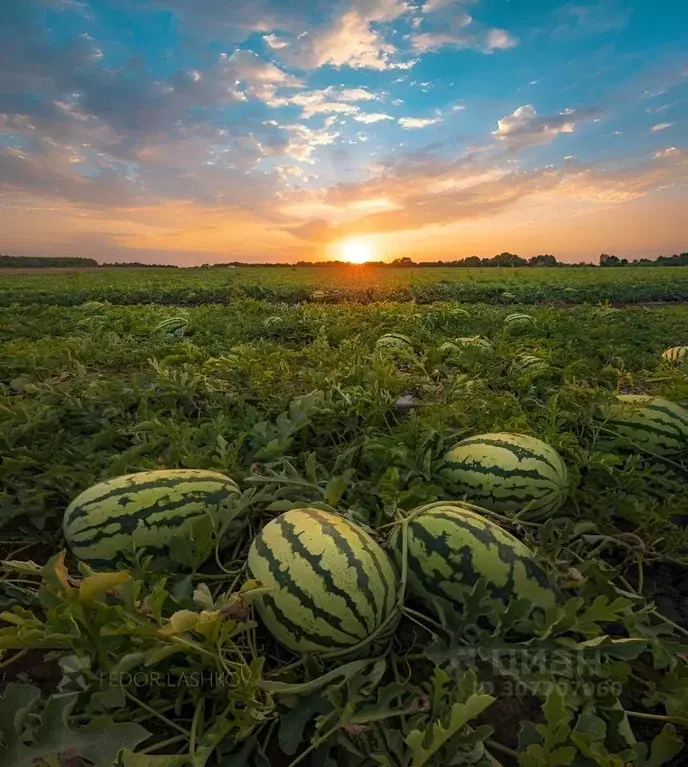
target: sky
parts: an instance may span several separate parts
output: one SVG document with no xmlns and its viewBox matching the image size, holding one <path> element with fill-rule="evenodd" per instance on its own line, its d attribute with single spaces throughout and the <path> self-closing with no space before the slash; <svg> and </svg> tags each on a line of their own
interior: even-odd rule
<svg viewBox="0 0 688 767">
<path fill-rule="evenodd" d="M 103 262 L 138 261 L 186 266 L 227 261 L 271 262 L 347 258 L 446 260 L 510 251 L 526 257 L 550 252 L 563 261 L 596 260 L 602 251 L 633 259 L 688 251 L 688 3 L 681 0 L 204 0 L 0 0 L 0 252 L 16 255 L 90 256 Z"/>
</svg>

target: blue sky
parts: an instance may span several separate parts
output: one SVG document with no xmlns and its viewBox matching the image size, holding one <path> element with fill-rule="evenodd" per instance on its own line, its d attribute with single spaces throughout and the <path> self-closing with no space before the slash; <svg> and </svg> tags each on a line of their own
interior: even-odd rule
<svg viewBox="0 0 688 767">
<path fill-rule="evenodd" d="M 135 260 L 189 264 L 236 259 L 273 261 L 338 257 L 342 243 L 356 237 L 369 245 L 375 258 L 449 259 L 511 250 L 526 255 L 551 251 L 564 260 L 594 259 L 603 251 L 633 257 L 687 250 L 688 5 L 677 0 L 655 2 L 508 0 L 260 0 L 4 0 L 0 14 L 0 250 L 18 254 L 90 255 L 103 260 Z"/>
</svg>

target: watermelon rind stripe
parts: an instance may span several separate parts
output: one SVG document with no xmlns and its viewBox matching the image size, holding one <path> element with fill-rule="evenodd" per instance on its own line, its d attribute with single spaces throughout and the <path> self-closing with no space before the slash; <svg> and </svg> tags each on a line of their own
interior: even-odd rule
<svg viewBox="0 0 688 767">
<path fill-rule="evenodd" d="M 224 480 L 199 476 L 187 477 L 148 480 L 143 482 L 133 482 L 118 486 L 103 495 L 92 497 L 78 503 L 80 496 L 74 501 L 75 507 L 70 517 L 70 523 L 88 514 L 92 506 L 99 505 L 109 500 L 147 490 L 155 490 L 161 488 L 168 488 L 175 489 L 183 485 L 196 485 L 207 487 L 213 484 L 219 485 L 226 492 L 233 487 L 238 491 L 235 484 L 228 478 Z M 82 493 L 82 497 L 91 491 L 89 490 Z M 101 484 L 107 484 L 114 481 L 109 480 Z"/>
<path fill-rule="evenodd" d="M 351 639 L 358 641 L 365 637 L 365 633 L 361 634 L 354 634 L 342 627 L 342 617 L 325 610 L 315 602 L 312 595 L 303 588 L 289 575 L 289 565 L 279 561 L 270 547 L 265 542 L 259 535 L 255 540 L 256 550 L 260 556 L 267 563 L 269 571 L 278 586 L 291 594 L 298 599 L 304 609 L 309 611 L 316 618 L 324 621 L 348 637 L 350 643 Z"/>
<path fill-rule="evenodd" d="M 343 632 L 359 639 L 363 638 L 368 630 L 368 625 L 355 602 L 347 592 L 336 585 L 331 572 L 321 566 L 322 555 L 313 554 L 303 543 L 297 533 L 294 525 L 281 516 L 276 521 L 280 528 L 281 533 L 293 552 L 304 559 L 311 567 L 317 577 L 322 579 L 327 591 L 340 597 L 345 601 L 346 605 L 358 622 L 363 630 L 364 634 L 354 634 L 341 628 Z M 265 546 L 264 542 L 256 540 L 259 553 L 270 561 L 269 549 Z M 341 624 L 341 620 L 337 615 L 330 619 L 336 624 Z M 295 590 L 284 585 L 284 587 L 298 595 L 298 584 Z"/>
<path fill-rule="evenodd" d="M 365 535 L 358 529 L 354 526 L 351 533 L 358 538 L 364 551 L 368 554 L 383 586 L 383 598 L 382 613 L 385 619 L 393 607 L 396 595 L 390 593 L 390 578 L 394 578 L 392 571 L 385 575 L 380 562 L 378 556 L 371 548 Z"/>
<path fill-rule="evenodd" d="M 345 558 L 348 566 L 356 572 L 357 585 L 364 595 L 372 610 L 368 624 L 368 629 L 372 630 L 375 626 L 370 624 L 370 619 L 374 620 L 374 615 L 380 608 L 370 587 L 370 576 L 365 570 L 359 558 L 351 547 L 349 541 L 329 522 L 327 518 L 314 510 L 309 510 L 308 514 L 320 523 L 322 533 L 333 540 L 339 551 Z"/>
<path fill-rule="evenodd" d="M 100 534 L 104 525 L 119 524 L 124 532 L 132 532 L 138 527 L 139 521 L 143 521 L 147 527 L 166 526 L 173 526 L 190 517 L 197 516 L 203 516 L 209 512 L 203 509 L 184 515 L 179 515 L 172 518 L 166 517 L 169 512 L 196 506 L 202 503 L 211 507 L 218 504 L 226 499 L 226 492 L 222 491 L 216 494 L 210 495 L 206 493 L 188 494 L 176 502 L 167 502 L 163 496 L 150 506 L 115 517 L 110 516 L 103 522 L 99 521 L 80 529 L 69 523 L 70 537 L 75 539 L 80 543 L 93 543 L 100 539 Z M 94 531 L 94 536 L 90 538 L 81 536 Z M 156 514 L 162 514 L 159 520 L 152 517 Z M 156 525 L 157 521 L 161 525 Z"/>
<path fill-rule="evenodd" d="M 263 603 L 272 613 L 281 626 L 285 629 L 298 641 L 306 641 L 311 642 L 317 648 L 330 647 L 334 649 L 347 649 L 352 645 L 349 643 L 341 643 L 329 636 L 324 636 L 318 633 L 314 633 L 290 619 L 277 605 L 274 599 L 269 594 L 261 596 Z"/>
</svg>

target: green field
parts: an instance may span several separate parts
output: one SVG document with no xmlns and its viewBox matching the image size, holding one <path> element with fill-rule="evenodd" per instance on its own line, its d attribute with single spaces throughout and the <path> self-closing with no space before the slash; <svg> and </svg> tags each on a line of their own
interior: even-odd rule
<svg viewBox="0 0 688 767">
<path fill-rule="evenodd" d="M 123 767 L 228 767 L 236 765 L 492 765 L 610 767 L 682 764 L 679 749 L 688 725 L 688 574 L 688 451 L 666 458 L 612 438 L 598 411 L 618 393 L 649 393 L 688 406 L 688 368 L 661 360 L 665 348 L 688 344 L 688 268 L 443 269 L 285 268 L 224 270 L 125 269 L 0 274 L 0 512 L 2 559 L 0 645 L 6 681 L 33 682 L 47 699 L 58 687 L 72 692 L 69 727 L 42 733 L 88 756 L 88 738 L 106 743 L 115 720 L 129 749 L 120 757 Z M 446 449 L 466 436 L 495 431 L 534 435 L 556 448 L 568 466 L 571 486 L 564 508 L 550 519 L 500 521 L 534 550 L 561 588 L 561 603 L 544 614 L 520 604 L 497 612 L 478 588 L 464 616 L 440 615 L 424 604 L 408 608 L 387 654 L 334 664 L 311 658 L 302 663 L 274 642 L 237 594 L 247 577 L 243 567 L 250 540 L 266 521 L 293 504 L 328 504 L 367 525 L 384 545 L 391 524 L 418 506 L 447 498 L 438 474 Z M 123 584 L 114 576 L 87 594 L 77 562 L 68 554 L 63 568 L 62 514 L 73 497 L 101 480 L 141 470 L 184 467 L 218 470 L 239 482 L 250 511 L 250 528 L 235 549 L 188 576 L 159 577 L 141 567 Z M 44 753 L 4 741 L 1 763 L 21 765 Z M 166 680 L 223 673 L 228 684 L 150 684 L 153 671 Z M 390 331 L 408 336 L 414 349 L 385 354 L 375 344 Z M 444 343 L 472 335 L 490 339 L 493 349 L 441 350 Z M 543 362 L 533 374 L 519 373 L 519 360 L 528 354 Z M 6 719 L 27 702 L 5 698 L 0 703 Z M 530 316 L 522 325 L 504 322 L 515 311 Z M 124 672 L 147 680 L 138 687 Z M 90 734 L 73 729 L 90 721 Z"/>
<path fill-rule="evenodd" d="M 240 297 L 292 302 L 309 300 L 370 302 L 384 300 L 429 302 L 439 300 L 482 301 L 492 303 L 564 302 L 569 303 L 684 301 L 688 298 L 688 269 L 681 267 L 634 267 L 618 268 L 578 267 L 538 268 L 386 268 L 362 266 L 334 266 L 330 267 L 247 267 L 231 269 L 145 269 L 28 270 L 18 273 L 0 270 L 0 306 L 16 303 L 43 303 L 53 305 L 76 305 L 88 300 L 105 300 L 119 304 L 149 303 L 183 305 L 226 303 Z"/>
</svg>

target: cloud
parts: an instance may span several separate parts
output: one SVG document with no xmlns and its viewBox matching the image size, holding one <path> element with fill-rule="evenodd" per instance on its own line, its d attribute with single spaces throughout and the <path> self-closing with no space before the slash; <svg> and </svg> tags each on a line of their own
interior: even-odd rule
<svg viewBox="0 0 688 767">
<path fill-rule="evenodd" d="M 531 208 L 539 204 L 543 212 L 550 211 L 553 201 L 564 200 L 587 209 L 599 210 L 600 206 L 616 206 L 640 199 L 656 191 L 685 182 L 688 177 L 688 164 L 672 155 L 649 162 L 615 169 L 569 161 L 559 168 L 553 166 L 529 171 L 517 170 L 497 158 L 491 161 L 479 152 L 464 157 L 448 165 L 431 159 L 382 168 L 372 179 L 361 183 L 344 184 L 325 190 L 299 192 L 288 201 L 283 211 L 299 221 L 287 225 L 289 232 L 310 242 L 327 243 L 351 236 L 380 233 L 408 232 L 429 227 L 437 228 L 504 214 L 527 199 Z M 352 204 L 360 200 L 385 200 L 385 210 L 362 211 L 356 216 Z M 349 213 L 342 217 L 342 209 Z"/>
<path fill-rule="evenodd" d="M 665 130 L 672 127 L 676 123 L 672 122 L 666 122 L 662 123 L 656 124 L 651 128 L 652 132 L 657 132 Z"/>
<path fill-rule="evenodd" d="M 568 2 L 556 8 L 549 16 L 555 25 L 551 33 L 555 37 L 571 37 L 604 34 L 611 31 L 624 28 L 628 23 L 633 9 L 621 0 L 592 0 L 592 2 Z"/>
<path fill-rule="evenodd" d="M 333 11 L 321 23 L 304 25 L 304 31 L 294 36 L 289 47 L 276 52 L 286 64 L 303 69 L 315 69 L 328 65 L 336 68 L 369 69 L 376 70 L 412 68 L 416 60 L 402 61 L 397 59 L 398 49 L 384 36 L 383 27 L 409 11 L 412 7 L 403 0 L 350 0 L 343 9 L 342 3 L 332 4 Z"/>
<path fill-rule="evenodd" d="M 263 39 L 270 48 L 275 50 L 279 50 L 288 46 L 289 42 L 280 38 L 274 33 L 267 35 L 263 35 Z"/>
<path fill-rule="evenodd" d="M 292 124 L 285 128 L 290 137 L 285 152 L 286 155 L 298 161 L 314 165 L 315 161 L 312 157 L 312 154 L 318 147 L 333 144 L 341 134 L 335 131 L 329 131 L 328 128 L 319 129 L 313 129 L 300 124 Z"/>
<path fill-rule="evenodd" d="M 431 0 L 423 7 L 424 15 L 414 26 L 418 31 L 411 35 L 411 41 L 415 50 L 421 53 L 435 51 L 446 47 L 473 50 L 488 54 L 498 50 L 506 50 L 518 46 L 518 39 L 504 29 L 489 27 L 476 20 L 462 9 L 465 2 L 457 9 L 449 2 L 442 0 Z"/>
<path fill-rule="evenodd" d="M 658 151 L 653 154 L 653 157 L 656 159 L 672 157 L 677 157 L 681 155 L 681 151 L 676 147 L 670 147 L 663 150 Z"/>
<path fill-rule="evenodd" d="M 330 86 L 324 89 L 307 91 L 303 91 L 293 96 L 283 97 L 273 99 L 269 102 L 271 106 L 279 106 L 294 105 L 302 107 L 302 118 L 308 119 L 318 114 L 324 114 L 337 113 L 355 116 L 361 114 L 360 108 L 354 102 L 366 102 L 379 99 L 377 95 L 364 88 L 347 88 Z"/>
<path fill-rule="evenodd" d="M 367 124 L 370 124 L 388 120 L 393 120 L 394 118 L 389 115 L 382 113 L 360 113 L 354 116 L 354 120 Z"/>
<path fill-rule="evenodd" d="M 518 42 L 517 38 L 509 34 L 506 30 L 495 28 L 488 30 L 485 40 L 487 51 L 491 52 L 495 50 L 507 50 L 517 46 Z"/>
<path fill-rule="evenodd" d="M 421 129 L 438 123 L 442 121 L 442 117 L 428 118 L 417 118 L 403 117 L 398 120 L 399 124 L 405 129 L 410 130 Z"/>
<path fill-rule="evenodd" d="M 600 111 L 594 107 L 580 110 L 567 109 L 557 115 L 540 117 L 533 106 L 528 104 L 519 107 L 510 115 L 498 120 L 497 129 L 491 133 L 497 141 L 512 149 L 548 143 L 558 135 L 562 133 L 574 133 L 576 123 L 596 116 Z"/>
</svg>

